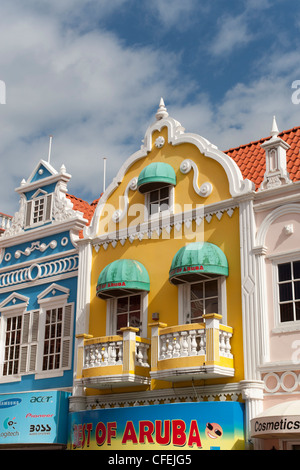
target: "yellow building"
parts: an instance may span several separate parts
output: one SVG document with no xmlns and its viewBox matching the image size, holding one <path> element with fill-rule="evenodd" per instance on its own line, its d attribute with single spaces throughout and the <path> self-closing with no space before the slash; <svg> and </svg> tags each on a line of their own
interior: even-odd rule
<svg viewBox="0 0 300 470">
<path fill-rule="evenodd" d="M 148 448 L 158 448 L 167 443 L 170 448 L 209 449 L 243 449 L 248 436 L 243 423 L 249 408 L 255 406 L 256 384 L 248 381 L 244 371 L 243 343 L 246 335 L 242 312 L 243 296 L 241 277 L 245 261 L 240 258 L 241 243 L 240 226 L 244 227 L 254 188 L 249 180 L 244 180 L 238 167 L 233 160 L 204 138 L 186 132 L 179 122 L 169 116 L 162 99 L 154 122 L 148 127 L 141 148 L 126 161 L 100 199 L 91 224 L 80 243 L 79 292 L 77 317 L 76 376 L 70 404 L 71 427 L 70 446 L 74 448 Z"/>
</svg>

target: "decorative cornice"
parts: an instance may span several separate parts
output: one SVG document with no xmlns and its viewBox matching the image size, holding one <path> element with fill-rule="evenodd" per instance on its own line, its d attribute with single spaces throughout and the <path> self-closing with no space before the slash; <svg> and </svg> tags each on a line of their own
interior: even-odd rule
<svg viewBox="0 0 300 470">
<path fill-rule="evenodd" d="M 156 237 L 161 237 L 165 230 L 169 235 L 173 227 L 178 233 L 184 228 L 189 229 L 194 220 L 198 228 L 204 220 L 208 223 L 210 223 L 214 215 L 220 221 L 225 211 L 230 218 L 233 214 L 238 205 L 231 200 L 232 204 L 228 204 L 228 200 L 214 206 L 214 208 L 202 205 L 196 209 L 176 214 L 171 214 L 150 220 L 138 225 L 125 228 L 118 231 L 108 233 L 94 239 L 92 243 L 97 252 L 101 246 L 106 250 L 110 244 L 115 248 L 119 242 L 123 246 L 128 239 L 131 243 L 135 240 L 140 242 L 146 239 L 150 239 L 154 236 Z"/>
</svg>

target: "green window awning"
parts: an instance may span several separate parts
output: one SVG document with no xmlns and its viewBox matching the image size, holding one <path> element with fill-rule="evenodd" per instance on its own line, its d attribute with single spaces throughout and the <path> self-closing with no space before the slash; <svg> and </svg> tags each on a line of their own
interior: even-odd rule
<svg viewBox="0 0 300 470">
<path fill-rule="evenodd" d="M 176 175 L 174 170 L 171 165 L 161 162 L 153 162 L 144 168 L 139 175 L 137 185 L 139 192 L 144 193 L 153 190 L 158 189 L 164 186 L 171 185 L 176 186 Z"/>
<path fill-rule="evenodd" d="M 226 256 L 218 246 L 207 242 L 194 242 L 182 247 L 176 254 L 173 259 L 169 273 L 169 279 L 172 284 L 180 284 L 186 282 L 195 282 L 201 278 L 209 278 L 218 275 L 228 276 L 228 264 Z"/>
<path fill-rule="evenodd" d="M 127 295 L 141 291 L 150 291 L 150 281 L 148 273 L 145 267 L 138 261 L 130 259 L 121 259 L 112 262 L 103 269 L 99 276 L 96 289 L 96 293 L 99 298 L 105 299 Z"/>
</svg>

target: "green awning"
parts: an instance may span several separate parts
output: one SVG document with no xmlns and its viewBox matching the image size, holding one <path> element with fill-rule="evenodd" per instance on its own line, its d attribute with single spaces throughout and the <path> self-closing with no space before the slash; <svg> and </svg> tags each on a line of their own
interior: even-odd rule
<svg viewBox="0 0 300 470">
<path fill-rule="evenodd" d="M 124 295 L 128 295 L 142 291 L 150 291 L 150 282 L 148 273 L 144 266 L 138 261 L 130 259 L 121 259 L 113 262 L 106 266 L 100 274 L 98 280 L 96 290 L 97 296 L 101 298 L 106 299 L 113 297 L 118 297 Z"/>
<path fill-rule="evenodd" d="M 173 259 L 169 273 L 169 279 L 172 284 L 180 284 L 186 282 L 195 282 L 200 278 L 209 278 L 218 275 L 223 275 L 228 276 L 228 264 L 226 256 L 218 246 L 207 242 L 194 242 L 182 247 L 176 254 Z"/>
<path fill-rule="evenodd" d="M 141 172 L 138 178 L 137 186 L 139 191 L 143 193 L 153 190 L 158 189 L 164 186 L 171 185 L 176 186 L 176 175 L 174 170 L 171 165 L 161 162 L 153 162 L 144 168 Z"/>
</svg>

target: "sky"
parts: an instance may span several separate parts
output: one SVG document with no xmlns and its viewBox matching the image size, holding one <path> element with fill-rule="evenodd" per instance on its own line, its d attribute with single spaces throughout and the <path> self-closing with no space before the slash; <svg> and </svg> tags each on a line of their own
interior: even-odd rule
<svg viewBox="0 0 300 470">
<path fill-rule="evenodd" d="M 147 127 L 154 121 L 160 98 L 164 99 L 169 115 L 179 121 L 186 131 L 200 134 L 224 151 L 269 135 L 274 114 L 280 131 L 300 126 L 300 0 L 20 0 L 0 0 L 0 79 L 5 85 L 5 100 L 0 94 L 0 157 L 1 161 L 0 184 L 0 212 L 12 215 L 19 209 L 19 197 L 15 190 L 23 178 L 27 179 L 40 160 L 48 158 L 49 135 L 53 136 L 51 151 L 51 164 L 58 171 L 63 163 L 72 177 L 68 187 L 68 192 L 91 202 L 103 191 L 103 157 L 107 158 L 106 188 L 124 161 L 140 148 Z"/>
</svg>

